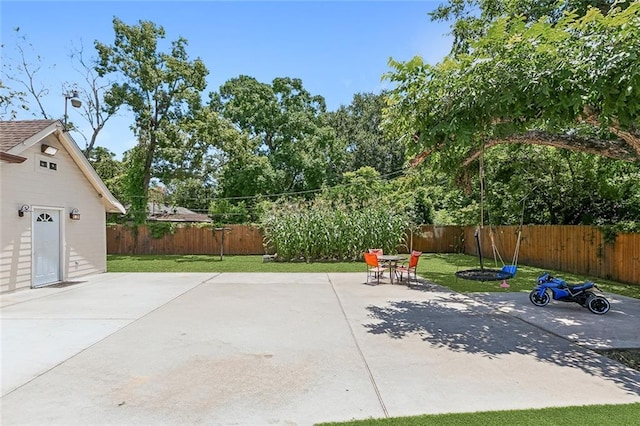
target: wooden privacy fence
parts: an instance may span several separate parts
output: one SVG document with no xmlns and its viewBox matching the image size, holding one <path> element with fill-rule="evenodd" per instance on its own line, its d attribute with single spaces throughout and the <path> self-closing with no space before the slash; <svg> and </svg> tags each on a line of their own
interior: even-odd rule
<svg viewBox="0 0 640 426">
<path fill-rule="evenodd" d="M 412 249 L 426 253 L 459 253 L 463 252 L 464 233 L 465 228 L 460 226 L 444 226 L 422 225 L 419 233 L 408 233 L 405 245 L 408 250 Z"/>
<path fill-rule="evenodd" d="M 548 226 L 530 225 L 522 228 L 518 263 L 545 269 L 563 271 L 640 285 L 640 234 L 618 234 L 613 242 L 606 241 L 600 228 L 589 226 Z M 107 227 L 107 254 L 220 254 L 221 233 L 209 227 L 188 226 L 175 228 L 175 232 L 166 234 L 160 238 L 153 238 L 147 226 L 130 227 L 125 225 L 112 225 Z M 426 253 L 463 253 L 477 255 L 474 234 L 476 227 L 443 226 L 423 225 L 421 234 L 408 234 L 406 247 Z M 517 226 L 485 227 L 480 230 L 479 237 L 487 268 L 493 265 L 492 235 L 496 247 L 505 264 L 511 264 L 517 240 Z M 223 254 L 237 255 L 264 254 L 262 231 L 258 227 L 246 225 L 226 225 L 230 230 L 225 233 Z"/>
<path fill-rule="evenodd" d="M 580 274 L 592 277 L 599 277 L 632 284 L 640 284 L 640 234 L 617 234 L 615 241 L 607 242 L 601 229 L 593 226 L 579 226 L 532 225 L 522 227 L 518 263 L 541 268 Z M 479 233 L 483 255 L 490 267 L 495 265 L 491 241 L 492 233 L 495 245 L 505 264 L 510 264 L 515 251 L 518 226 L 500 226 L 498 227 L 484 227 Z M 464 231 L 464 253 L 477 255 L 474 235 L 476 227 L 466 227 Z"/>
<path fill-rule="evenodd" d="M 107 254 L 220 254 L 221 233 L 209 227 L 187 226 L 177 226 L 173 232 L 168 232 L 159 238 L 154 238 L 149 227 L 142 225 L 135 227 L 124 225 L 108 225 L 107 230 Z M 464 227 L 423 225 L 421 234 L 408 235 L 406 247 L 427 253 L 453 253 L 462 251 Z M 249 225 L 224 225 L 230 230 L 225 233 L 223 250 L 225 254 L 236 255 L 265 254 L 263 243 L 263 233 L 258 227 Z M 404 252 L 405 247 L 399 249 Z"/>
<path fill-rule="evenodd" d="M 154 238 L 149 228 L 143 225 L 136 227 L 121 225 L 108 225 L 107 230 L 107 254 L 220 254 L 222 237 L 221 232 L 210 227 L 182 226 L 176 227 L 173 232 L 167 232 L 160 238 Z M 223 250 L 224 254 L 248 255 L 264 253 L 262 242 L 263 236 L 261 230 L 257 227 L 242 225 L 226 225 Z"/>
</svg>

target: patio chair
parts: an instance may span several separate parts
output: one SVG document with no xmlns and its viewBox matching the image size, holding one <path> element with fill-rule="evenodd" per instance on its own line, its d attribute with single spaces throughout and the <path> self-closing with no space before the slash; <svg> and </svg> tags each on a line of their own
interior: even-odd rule
<svg viewBox="0 0 640 426">
<path fill-rule="evenodd" d="M 383 256 L 384 254 L 384 250 L 380 248 L 381 249 L 368 249 L 368 252 L 376 255 L 377 256 Z M 390 263 L 388 262 L 383 261 L 379 261 L 381 267 L 388 268 L 390 267 Z"/>
<path fill-rule="evenodd" d="M 377 278 L 377 283 L 380 284 L 380 278 L 383 274 L 383 272 L 389 269 L 384 267 L 379 264 L 377 256 L 373 253 L 369 253 L 365 252 L 363 255 L 365 262 L 367 266 L 367 279 L 366 283 L 368 284 L 371 278 Z"/>
<path fill-rule="evenodd" d="M 399 274 L 400 281 L 402 281 L 404 273 L 407 273 L 408 280 L 411 281 L 411 273 L 413 273 L 414 279 L 417 282 L 417 268 L 418 262 L 422 252 L 418 251 L 412 251 L 410 259 L 408 264 L 404 264 L 400 265 L 395 268 L 396 278 Z"/>
</svg>

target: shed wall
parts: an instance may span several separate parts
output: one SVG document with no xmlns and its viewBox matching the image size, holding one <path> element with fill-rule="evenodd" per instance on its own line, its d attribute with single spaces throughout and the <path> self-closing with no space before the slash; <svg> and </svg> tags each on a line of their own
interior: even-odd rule
<svg viewBox="0 0 640 426">
<path fill-rule="evenodd" d="M 106 271 L 106 235 L 105 210 L 103 202 L 66 150 L 62 146 L 53 134 L 41 141 L 59 149 L 54 158 L 40 153 L 40 142 L 20 154 L 28 159 L 20 164 L 0 163 L 0 185 L 2 204 L 1 208 L 0 231 L 0 293 L 32 286 L 32 212 L 25 213 L 24 217 L 18 217 L 18 209 L 25 204 L 38 208 L 62 209 L 62 251 L 61 272 L 63 280 L 73 279 L 84 275 Z M 69 218 L 69 213 L 74 207 L 80 211 L 81 219 L 76 221 Z M 40 161 L 48 163 L 45 168 L 40 165 Z M 55 164 L 55 171 L 50 168 L 51 162 Z"/>
</svg>

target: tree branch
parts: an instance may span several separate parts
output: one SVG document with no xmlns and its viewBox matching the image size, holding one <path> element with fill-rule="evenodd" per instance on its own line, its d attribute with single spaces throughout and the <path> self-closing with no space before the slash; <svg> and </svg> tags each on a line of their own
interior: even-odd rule
<svg viewBox="0 0 640 426">
<path fill-rule="evenodd" d="M 520 135 L 514 135 L 505 139 L 493 139 L 485 143 L 485 149 L 504 143 L 513 143 L 543 145 L 593 154 L 624 161 L 635 162 L 640 161 L 640 150 L 636 150 L 634 146 L 626 140 L 622 138 L 618 140 L 603 140 L 595 138 L 580 137 L 573 135 L 561 135 L 533 130 Z M 469 152 L 462 164 L 465 167 L 478 158 L 482 152 L 482 148 L 475 148 Z M 629 133 L 632 138 L 634 137 Z"/>
<path fill-rule="evenodd" d="M 611 133 L 615 135 L 627 144 L 631 146 L 635 152 L 637 157 L 640 158 L 640 137 L 628 131 L 620 129 L 618 122 L 614 119 L 613 125 L 609 126 L 608 129 Z M 600 125 L 597 118 L 595 114 L 589 114 L 589 111 L 584 111 L 588 114 L 584 120 L 587 123 L 592 125 L 596 127 Z"/>
</svg>

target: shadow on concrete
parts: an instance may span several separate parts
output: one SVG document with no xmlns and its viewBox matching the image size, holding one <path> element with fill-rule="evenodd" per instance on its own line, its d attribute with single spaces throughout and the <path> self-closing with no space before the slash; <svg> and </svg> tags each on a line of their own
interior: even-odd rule
<svg viewBox="0 0 640 426">
<path fill-rule="evenodd" d="M 383 335 L 393 339 L 401 339 L 410 335 L 418 335 L 425 342 L 435 347 L 447 348 L 452 351 L 470 353 L 492 358 L 508 354 L 519 354 L 533 356 L 542 361 L 550 362 L 563 366 L 578 368 L 589 374 L 610 379 L 617 383 L 630 392 L 640 395 L 640 372 L 634 370 L 585 348 L 580 347 L 507 314 L 496 311 L 461 294 L 442 291 L 434 291 L 432 300 L 422 301 L 392 301 L 383 306 L 367 306 L 372 323 L 364 324 L 369 333 Z"/>
</svg>

